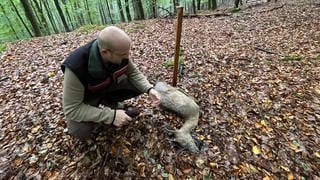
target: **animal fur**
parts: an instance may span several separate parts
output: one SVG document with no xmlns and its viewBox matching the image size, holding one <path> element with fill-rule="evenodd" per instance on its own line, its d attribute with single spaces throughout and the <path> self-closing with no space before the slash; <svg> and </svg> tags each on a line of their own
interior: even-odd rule
<svg viewBox="0 0 320 180">
<path fill-rule="evenodd" d="M 164 108 L 174 112 L 180 116 L 185 119 L 185 123 L 183 125 L 180 129 L 174 131 L 176 141 L 183 147 L 187 148 L 190 152 L 198 152 L 199 150 L 194 141 L 190 133 L 192 129 L 196 127 L 198 123 L 199 113 L 199 107 L 193 99 L 192 97 L 188 96 L 182 92 L 175 88 L 169 85 L 164 82 L 159 82 L 155 85 L 155 89 L 159 92 L 161 97 L 160 100 L 160 106 Z"/>
</svg>

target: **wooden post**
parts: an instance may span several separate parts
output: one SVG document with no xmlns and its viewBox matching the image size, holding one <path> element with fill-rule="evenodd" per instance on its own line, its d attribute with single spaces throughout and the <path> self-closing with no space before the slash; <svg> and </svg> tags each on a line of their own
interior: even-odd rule
<svg viewBox="0 0 320 180">
<path fill-rule="evenodd" d="M 182 6 L 178 6 L 177 9 L 177 14 L 176 37 L 175 51 L 174 58 L 174 70 L 172 86 L 176 86 L 177 82 L 178 66 L 180 46 L 181 36 L 182 26 L 183 8 Z"/>
</svg>

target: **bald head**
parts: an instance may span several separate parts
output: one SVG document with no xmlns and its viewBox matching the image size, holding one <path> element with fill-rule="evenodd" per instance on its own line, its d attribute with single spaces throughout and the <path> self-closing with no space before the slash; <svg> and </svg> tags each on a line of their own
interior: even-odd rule
<svg viewBox="0 0 320 180">
<path fill-rule="evenodd" d="M 128 49 L 130 48 L 131 40 L 130 38 L 124 31 L 117 27 L 113 26 L 109 26 L 105 28 L 99 33 L 97 38 L 99 49 L 106 49 L 110 51 L 115 51 L 119 50 Z"/>
</svg>

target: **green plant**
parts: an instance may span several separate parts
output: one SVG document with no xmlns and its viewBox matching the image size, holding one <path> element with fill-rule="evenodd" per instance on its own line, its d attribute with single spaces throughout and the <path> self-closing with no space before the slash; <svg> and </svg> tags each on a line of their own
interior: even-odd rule
<svg viewBox="0 0 320 180">
<path fill-rule="evenodd" d="M 6 50 L 6 44 L 1 43 L 0 46 L 0 52 L 2 52 Z"/>
<path fill-rule="evenodd" d="M 284 22 L 287 18 L 287 16 L 280 16 L 279 18 L 281 22 Z"/>
<path fill-rule="evenodd" d="M 320 60 L 320 54 L 318 54 L 315 59 L 318 60 Z"/>
<path fill-rule="evenodd" d="M 243 32 L 245 29 L 243 26 L 238 26 L 234 28 L 236 29 L 235 30 L 239 33 Z"/>
<path fill-rule="evenodd" d="M 295 55 L 288 55 L 284 57 L 280 60 L 287 61 L 299 61 L 303 59 L 303 57 Z"/>
<path fill-rule="evenodd" d="M 170 59 L 167 59 L 164 64 L 165 67 L 167 68 L 173 66 L 174 66 L 174 61 L 171 57 Z M 181 56 L 179 56 L 178 64 L 183 64 L 184 62 L 183 57 Z"/>
<path fill-rule="evenodd" d="M 236 13 L 241 11 L 241 8 L 234 8 L 229 11 L 232 13 Z"/>
<path fill-rule="evenodd" d="M 189 77 L 194 78 L 198 78 L 202 76 L 197 72 L 195 72 Z"/>
</svg>

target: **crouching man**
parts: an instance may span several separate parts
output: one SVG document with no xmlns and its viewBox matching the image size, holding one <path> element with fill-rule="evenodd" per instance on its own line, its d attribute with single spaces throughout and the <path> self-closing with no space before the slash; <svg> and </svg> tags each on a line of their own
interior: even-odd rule
<svg viewBox="0 0 320 180">
<path fill-rule="evenodd" d="M 131 118 L 124 110 L 118 109 L 117 104 L 122 101 L 139 95 L 143 93 L 148 93 L 155 107 L 160 104 L 160 95 L 153 87 L 139 70 L 129 57 L 129 53 L 131 45 L 131 41 L 128 35 L 122 30 L 113 26 L 109 26 L 102 30 L 98 35 L 97 39 L 73 51 L 63 62 L 61 68 L 64 73 L 63 90 L 63 110 L 67 120 L 67 125 L 69 133 L 75 137 L 83 140 L 89 137 L 99 129 L 106 124 L 112 124 L 118 127 L 128 124 Z M 104 107 L 100 108 L 101 103 Z"/>
</svg>

